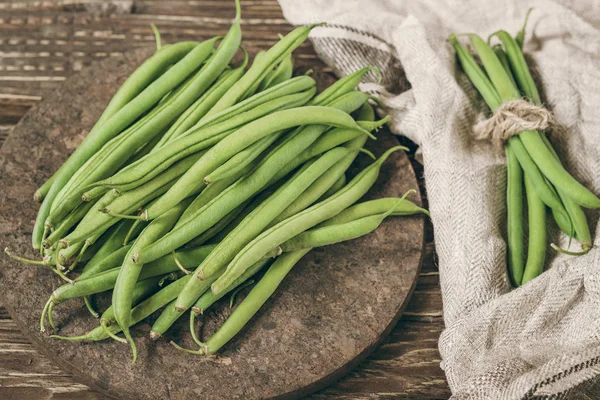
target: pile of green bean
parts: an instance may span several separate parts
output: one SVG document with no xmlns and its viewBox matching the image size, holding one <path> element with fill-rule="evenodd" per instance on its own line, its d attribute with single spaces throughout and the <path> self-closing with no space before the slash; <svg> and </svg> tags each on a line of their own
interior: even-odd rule
<svg viewBox="0 0 600 400">
<path fill-rule="evenodd" d="M 236 0 L 237 17 L 226 35 L 201 42 L 183 42 L 162 46 L 157 35 L 157 50 L 125 81 L 78 149 L 35 194 L 42 202 L 33 234 L 33 247 L 41 252 L 41 260 L 21 260 L 49 267 L 67 282 L 52 293 L 39 319 L 42 332 L 47 321 L 54 330 L 53 308 L 59 303 L 81 297 L 92 314 L 100 318 L 99 327 L 79 337 L 54 337 L 71 340 L 101 340 L 110 338 L 131 344 L 134 362 L 137 353 L 130 327 L 162 308 L 162 312 L 152 327 L 151 336 L 158 339 L 186 310 L 190 310 L 191 332 L 202 354 L 214 354 L 240 330 L 271 295 L 288 272 L 311 248 L 353 239 L 375 230 L 387 216 L 428 213 L 404 197 L 379 199 L 355 204 L 373 185 L 386 158 L 403 147 L 393 147 L 347 183 L 345 173 L 360 152 L 371 154 L 362 147 L 389 118 L 377 120 L 368 96 L 354 89 L 370 68 L 364 68 L 342 78 L 317 95 L 314 81 L 309 75 L 293 76 L 292 52 L 305 41 L 313 26 L 296 28 L 268 50 L 259 53 L 248 68 L 249 58 L 241 47 L 240 6 Z M 199 340 L 194 329 L 194 319 L 228 293 L 234 293 L 253 282 L 257 283 L 225 323 L 206 343 Z M 94 310 L 90 296 L 112 290 L 112 305 L 100 315 Z M 239 49 L 245 54 L 240 66 L 231 65 Z"/>
<path fill-rule="evenodd" d="M 559 229 L 571 238 L 579 241 L 582 250 L 572 251 L 562 249 L 552 243 L 551 247 L 560 252 L 574 256 L 586 254 L 594 246 L 583 208 L 600 208 L 600 199 L 570 175 L 561 163 L 548 137 L 542 132 L 529 130 L 507 139 L 504 147 L 507 165 L 507 260 L 509 276 L 515 287 L 524 284 L 543 272 L 547 246 L 547 209 L 549 209 Z M 493 113 L 505 102 L 524 97 L 533 104 L 542 105 L 541 99 L 522 51 L 525 34 L 526 19 L 524 26 L 514 38 L 505 31 L 501 30 L 491 35 L 489 41 L 496 36 L 501 43 L 491 46 L 476 34 L 468 34 L 471 44 L 483 66 L 479 66 L 473 55 L 452 35 L 449 39 L 456 51 L 460 65 Z M 525 256 L 524 231 L 523 189 L 527 203 L 528 243 Z"/>
</svg>

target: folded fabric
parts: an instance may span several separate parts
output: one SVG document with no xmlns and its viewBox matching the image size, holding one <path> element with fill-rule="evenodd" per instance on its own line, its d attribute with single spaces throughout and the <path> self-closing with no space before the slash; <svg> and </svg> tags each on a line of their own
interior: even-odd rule
<svg viewBox="0 0 600 400">
<path fill-rule="evenodd" d="M 446 328 L 441 337 L 439 345 L 442 361 L 454 399 L 561 399 L 586 386 L 600 371 L 600 250 L 595 248 L 585 256 L 571 257 L 548 250 L 547 272 L 518 289 L 512 291 L 506 272 L 506 210 L 505 206 L 506 170 L 504 157 L 490 143 L 473 140 L 472 127 L 490 113 L 457 64 L 454 53 L 446 40 L 450 33 L 479 33 L 483 38 L 501 28 L 514 33 L 520 29 L 528 9 L 533 7 L 526 38 L 525 51 L 546 103 L 558 122 L 549 136 L 563 162 L 574 177 L 596 193 L 600 193 L 600 118 L 596 108 L 600 101 L 600 9 L 593 0 L 541 0 L 528 2 L 519 0 L 426 0 L 420 1 L 398 0 L 279 0 L 287 20 L 296 25 L 325 21 L 328 25 L 314 29 L 311 38 L 318 55 L 341 76 L 366 65 L 380 67 L 384 77 L 380 85 L 374 75 L 359 88 L 378 96 L 392 118 L 391 129 L 398 134 L 406 135 L 420 146 L 439 262 Z M 599 237 L 597 210 L 587 212 L 596 245 Z M 569 240 L 554 227 L 548 237 L 565 249 Z"/>
</svg>

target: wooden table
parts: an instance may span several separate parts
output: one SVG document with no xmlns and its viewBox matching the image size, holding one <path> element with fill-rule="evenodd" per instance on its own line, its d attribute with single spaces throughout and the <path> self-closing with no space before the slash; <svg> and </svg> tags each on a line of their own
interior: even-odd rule
<svg viewBox="0 0 600 400">
<path fill-rule="evenodd" d="M 110 1 L 82 0 L 0 0 L 0 145 L 26 111 L 68 76 L 101 58 L 115 56 L 136 47 L 153 45 L 154 39 L 148 25 L 153 22 L 160 28 L 164 42 L 196 39 L 225 33 L 234 14 L 232 0 Z M 437 348 L 437 340 L 443 328 L 442 309 L 438 272 L 434 253 L 432 227 L 427 223 L 427 243 L 422 271 L 408 308 L 388 339 L 354 371 L 330 387 L 312 396 L 313 398 L 444 399 L 449 397 L 450 392 L 439 364 L 440 358 Z M 24 339 L 0 303 L 0 399 L 100 399 L 105 397 L 79 384 L 52 364 Z M 250 48 L 265 48 L 271 45 L 279 32 L 290 31 L 275 0 L 243 0 L 243 21 L 244 45 Z M 310 45 L 306 44 L 295 53 L 295 64 L 330 71 L 317 58 Z M 422 168 L 414 161 L 418 177 L 422 176 Z"/>
</svg>

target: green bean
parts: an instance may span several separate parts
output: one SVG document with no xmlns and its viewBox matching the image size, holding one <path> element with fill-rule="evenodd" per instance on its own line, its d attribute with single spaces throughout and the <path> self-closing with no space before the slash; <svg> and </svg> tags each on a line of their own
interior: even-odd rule
<svg viewBox="0 0 600 400">
<path fill-rule="evenodd" d="M 310 126 L 299 131 L 291 140 L 287 141 L 267 155 L 255 170 L 236 182 L 191 215 L 176 228 L 147 248 L 142 250 L 141 255 L 143 260 L 152 260 L 170 252 L 195 238 L 214 225 L 227 214 L 268 185 L 270 178 L 296 154 L 311 143 L 324 129 L 320 126 Z"/>
<path fill-rule="evenodd" d="M 102 272 L 115 268 L 120 267 L 125 259 L 126 256 L 132 245 L 130 244 L 120 248 L 116 250 L 111 254 L 96 262 L 91 267 L 84 270 L 85 274 L 83 273 L 78 277 L 76 281 L 89 278 L 94 276 Z"/>
<path fill-rule="evenodd" d="M 65 266 L 63 267 L 69 266 L 69 270 L 73 270 L 78 262 L 80 257 L 87 249 L 91 245 L 97 240 L 100 234 L 95 234 L 86 239 L 86 240 L 64 249 L 59 249 L 59 255 L 60 265 Z"/>
<path fill-rule="evenodd" d="M 294 68 L 293 59 L 291 53 L 283 59 L 276 69 L 271 71 L 260 84 L 258 88 L 259 92 L 283 82 L 292 78 L 293 72 L 293 66 Z"/>
<path fill-rule="evenodd" d="M 362 130 L 349 115 L 332 107 L 308 106 L 278 111 L 249 123 L 222 140 L 213 147 L 177 181 L 170 190 L 162 196 L 160 201 L 151 208 L 146 210 L 148 219 L 154 218 L 162 213 L 183 197 L 186 197 L 197 189 L 199 185 L 198 180 L 201 180 L 234 155 L 260 139 L 276 132 L 294 127 L 308 124 L 352 127 Z"/>
<path fill-rule="evenodd" d="M 106 239 L 103 245 L 96 252 L 86 265 L 80 275 L 78 279 L 80 279 L 94 273 L 97 264 L 103 263 L 105 258 L 111 256 L 116 251 L 124 247 L 124 239 L 130 229 L 131 229 L 133 220 L 124 220 L 109 228 L 105 233 Z M 134 236 L 142 230 L 140 228 Z"/>
<path fill-rule="evenodd" d="M 145 184 L 133 190 L 124 193 L 101 210 L 88 214 L 80 223 L 75 230 L 60 241 L 63 247 L 67 247 L 72 243 L 77 243 L 84 240 L 98 232 L 104 231 L 116 223 L 121 219 L 118 216 L 130 213 L 139 208 L 168 190 L 174 183 L 196 160 L 196 156 L 192 155 L 180 161 L 172 167 L 154 178 Z"/>
<path fill-rule="evenodd" d="M 195 75 L 189 87 L 173 98 L 173 102 L 165 103 L 164 108 L 145 124 L 125 138 L 123 142 L 111 152 L 106 157 L 96 168 L 87 171 L 85 178 L 74 192 L 62 201 L 60 205 L 49 216 L 50 221 L 60 219 L 65 211 L 82 201 L 81 196 L 85 191 L 86 186 L 100 179 L 106 178 L 118 170 L 126 160 L 135 150 L 158 134 L 179 116 L 182 111 L 189 107 L 194 100 L 206 90 L 222 70 L 223 66 L 216 70 L 210 68 L 215 63 L 209 62 Z M 218 52 L 210 59 L 212 60 L 217 56 Z"/>
<path fill-rule="evenodd" d="M 346 183 L 344 174 L 356 157 L 356 153 L 351 153 L 339 161 L 321 176 L 277 217 L 269 226 L 272 226 L 310 206 L 322 196 L 326 198 L 325 194 L 342 178 L 342 185 L 343 187 Z M 330 148 L 337 146 L 337 141 L 328 140 L 331 133 L 339 129 L 335 129 L 324 134 L 317 140 L 297 158 L 303 160 L 308 154 L 316 156 L 326 151 Z M 364 145 L 366 141 L 366 136 L 362 133 L 360 136 L 354 137 L 347 143 L 346 147 L 352 149 L 361 149 Z M 374 112 L 371 106 L 367 102 L 360 108 L 359 117 L 372 121 L 374 118 Z M 337 134 L 333 138 L 340 138 Z M 357 122 L 360 126 L 361 121 Z"/>
<path fill-rule="evenodd" d="M 195 213 L 207 204 L 240 178 L 234 177 L 230 177 L 230 178 L 209 184 L 196 198 L 185 211 L 173 229 L 176 229 L 185 223 L 188 222 Z M 251 168 L 248 168 L 246 172 L 250 172 Z"/>
<path fill-rule="evenodd" d="M 562 165 L 551 153 L 544 144 L 540 133 L 536 131 L 523 131 L 518 135 L 533 160 L 545 177 L 557 188 L 567 193 L 576 203 L 589 208 L 600 208 L 600 199 L 577 181 L 566 171 Z M 469 35 L 472 44 L 477 51 L 488 74 L 503 101 L 515 100 L 520 97 L 518 90 L 511 83 L 507 73 L 493 51 L 482 39 L 475 35 Z M 523 57 L 522 53 L 516 44 L 518 51 L 513 51 L 514 46 L 507 42 L 505 45 L 511 66 L 515 70 L 516 80 L 521 84 L 520 73 L 524 68 L 514 68 L 515 65 L 526 65 L 524 58 L 515 63 L 514 57 Z"/>
<path fill-rule="evenodd" d="M 134 306 L 136 306 L 143 301 L 155 293 L 161 288 L 160 283 L 163 277 L 158 276 L 136 282 L 132 297 Z M 113 305 L 110 305 L 101 316 L 100 324 L 108 326 L 116 322 Z M 183 276 L 183 273 L 179 272 L 172 272 L 166 276 L 172 280 L 176 280 Z"/>
<path fill-rule="evenodd" d="M 270 259 L 263 259 L 256 263 L 237 279 L 223 292 L 216 296 L 212 291 L 208 290 L 198 299 L 192 308 L 191 315 L 197 316 L 202 314 L 213 304 L 230 292 L 245 282 L 260 271 L 265 265 L 271 261 Z"/>
<path fill-rule="evenodd" d="M 268 115 L 275 111 L 297 106 L 305 103 L 312 95 L 312 89 L 274 99 L 264 103 L 244 113 L 239 114 L 222 123 L 200 129 L 194 134 L 186 134 L 156 152 L 151 154 L 112 177 L 90 185 L 88 189 L 97 186 L 113 187 L 123 190 L 128 190 L 146 181 L 166 169 L 176 161 L 187 155 L 203 150 L 218 143 L 228 137 L 246 123 Z"/>
<path fill-rule="evenodd" d="M 137 106 L 143 106 L 140 100 L 150 93 L 156 94 L 159 99 L 165 92 L 156 91 L 157 87 L 152 83 L 156 79 L 158 74 L 162 74 L 166 67 L 183 58 L 197 45 L 192 42 L 182 42 L 161 50 L 144 62 L 123 84 L 112 99 L 95 125 L 78 148 L 50 179 L 54 182 L 49 189 L 46 184 L 42 187 L 47 192 L 37 217 L 32 240 L 34 248 L 40 248 L 44 229 L 45 221 L 55 197 L 79 167 L 109 140 L 123 128 L 114 125 L 118 120 L 126 126 L 134 120 L 151 106 L 155 101 L 151 102 L 145 109 L 142 107 L 139 114 L 132 116 L 131 121 L 122 118 Z M 172 82 L 172 86 L 176 86 L 177 82 Z M 154 85 L 153 89 L 149 91 L 147 89 Z M 147 93 L 144 97 L 141 93 Z M 136 106 L 130 104 L 135 102 Z"/>
<path fill-rule="evenodd" d="M 518 86 L 522 92 L 527 94 L 527 97 L 531 98 L 536 104 L 541 104 L 540 96 L 532 76 L 531 75 L 525 59 L 522 52 L 521 47 L 506 31 L 501 30 L 491 35 L 498 37 L 504 45 L 505 48 L 510 70 L 514 75 L 513 86 L 517 88 L 515 81 L 518 82 Z"/>
<path fill-rule="evenodd" d="M 204 117 L 184 134 L 184 136 L 213 125 L 222 123 L 230 119 L 234 116 L 247 112 L 266 103 L 288 95 L 295 94 L 309 90 L 316 86 L 316 82 L 311 77 L 305 76 L 299 76 L 256 94 L 225 109 L 218 112 L 210 113 Z"/>
<path fill-rule="evenodd" d="M 552 210 L 555 219 L 561 230 L 571 237 L 573 228 L 577 237 L 580 241 L 584 253 L 588 251 L 592 245 L 591 235 L 589 229 L 586 217 L 581 207 L 572 200 L 567 193 L 559 189 L 558 194 L 568 214 L 568 218 L 566 218 L 560 213 L 556 213 Z M 535 104 L 541 105 L 541 99 L 530 73 L 525 60 L 520 50 L 522 45 L 517 38 L 516 45 L 509 37 L 507 38 L 505 32 L 498 32 L 499 37 L 511 51 L 513 68 L 516 71 L 519 89 Z M 548 150 L 558 162 L 561 162 L 545 134 L 540 136 Z M 528 12 L 523 28 L 518 34 L 524 37 L 524 29 L 530 12 Z"/>
<path fill-rule="evenodd" d="M 140 137 L 140 132 L 148 132 L 149 127 L 153 129 L 147 136 L 151 137 L 161 130 L 154 129 L 155 125 L 152 123 L 158 115 L 170 106 L 174 104 L 184 91 L 187 90 L 194 79 L 194 75 L 186 79 L 182 84 L 173 91 L 166 95 L 161 102 L 137 121 L 108 142 L 85 163 L 71 178 L 55 198 L 50 214 L 49 218 L 57 220 L 61 218 L 62 214 L 71 207 L 74 202 L 79 201 L 80 189 L 84 186 L 86 181 L 93 180 L 93 174 L 102 173 L 103 167 L 112 156 L 113 158 L 117 149 L 125 149 L 132 153 L 135 144 L 128 146 L 128 141 L 132 141 Z M 128 157 L 126 154 L 114 164 L 113 168 L 120 166 L 126 159 L 134 158 L 136 151 Z M 92 199 L 89 193 L 81 197 L 85 201 Z M 104 192 L 99 192 L 96 197 L 100 196 Z"/>
<path fill-rule="evenodd" d="M 312 158 L 321 154 L 339 145 L 356 140 L 366 139 L 365 135 L 363 131 L 357 131 L 356 129 L 336 128 L 325 133 L 295 159 L 293 161 L 288 167 L 292 169 Z M 386 122 L 387 118 L 381 120 L 372 122 L 366 121 L 357 121 L 357 124 L 367 131 L 372 130 L 374 125 Z M 286 173 L 286 170 L 282 170 L 274 179 L 279 179 Z"/>
<path fill-rule="evenodd" d="M 317 228 L 327 227 L 328 226 L 345 224 L 356 220 L 374 215 L 382 215 L 391 210 L 391 216 L 406 216 L 421 213 L 429 216 L 429 212 L 405 198 L 410 194 L 415 193 L 415 190 L 409 190 L 400 198 L 383 198 L 371 200 L 356 204 L 342 211 L 335 216 L 317 225 Z"/>
<path fill-rule="evenodd" d="M 143 265 L 134 263 L 133 259 L 136 258 L 136 253 L 142 248 L 153 242 L 172 229 L 176 222 L 187 207 L 191 203 L 191 199 L 186 199 L 154 220 L 145 228 L 132 246 L 125 258 L 114 287 L 112 299 L 112 304 L 114 308 L 115 319 L 120 326 L 133 351 L 133 358 L 132 363 L 135 363 L 137 356 L 137 349 L 129 331 L 129 327 L 130 323 L 129 319 L 133 301 L 132 294 L 139 276 L 141 272 Z"/>
<path fill-rule="evenodd" d="M 197 212 L 193 220 L 172 231 L 146 249 L 142 250 L 141 254 L 142 260 L 149 261 L 166 254 L 183 245 L 215 224 L 228 213 L 251 196 L 267 186 L 270 181 L 275 182 L 272 178 L 274 174 L 280 174 L 286 165 L 300 152 L 312 143 L 327 127 L 323 125 L 312 125 L 299 130 L 292 140 L 286 141 L 280 146 L 275 148 L 259 165 L 254 172 L 237 182 Z M 254 127 L 245 130 L 250 124 L 235 133 L 243 132 L 239 139 L 247 139 L 248 133 L 253 132 Z M 337 111 L 337 115 L 342 116 L 344 120 L 351 117 L 341 111 L 333 109 L 327 111 Z M 290 123 L 294 117 L 298 117 L 299 113 L 291 113 L 290 118 L 286 117 L 286 123 Z M 268 129 L 276 131 L 277 127 L 268 122 Z M 343 102 L 336 105 L 341 108 L 349 105 Z M 222 156 L 223 151 L 217 150 L 216 157 Z M 265 131 L 261 129 L 255 129 L 264 135 Z M 256 124 L 256 128 L 261 128 L 261 124 Z M 323 118 L 327 113 L 318 115 Z M 210 150 L 218 149 L 218 145 Z M 320 122 L 314 119 L 310 122 Z"/>
<path fill-rule="evenodd" d="M 249 203 L 251 201 L 247 200 L 247 201 L 241 204 L 229 213 L 223 218 L 218 222 L 210 228 L 186 244 L 186 247 L 195 247 L 200 246 L 204 244 L 214 237 L 220 232 L 234 220 L 236 219 Z"/>
<path fill-rule="evenodd" d="M 543 270 L 545 260 L 547 239 L 546 224 L 546 211 L 545 206 L 539 197 L 533 185 L 532 181 L 526 173 L 524 178 L 528 209 L 529 238 L 527 259 L 523 275 L 521 284 L 525 284 L 541 274 Z"/>
<path fill-rule="evenodd" d="M 569 221 L 571 225 L 566 231 L 564 222 L 560 223 L 555 214 L 554 217 L 562 231 L 571 236 L 573 236 L 572 232 L 574 229 L 576 238 L 579 240 L 583 251 L 579 253 L 572 253 L 572 255 L 579 255 L 587 253 L 593 246 L 592 238 L 586 216 L 581 207 L 570 198 L 569 195 L 561 190 L 557 191 L 564 205 L 569 217 Z M 545 144 L 558 161 L 558 156 L 546 136 L 544 135 L 542 138 Z M 555 246 L 551 246 L 555 249 L 567 254 L 571 253 L 556 248 Z"/>
<path fill-rule="evenodd" d="M 342 174 L 334 183 L 331 187 L 324 192 L 321 197 L 319 197 L 317 201 L 322 201 L 331 196 L 340 190 L 346 185 L 347 181 L 345 174 Z"/>
<path fill-rule="evenodd" d="M 566 211 L 559 197 L 547 183 L 544 177 L 523 145 L 519 137 L 513 137 L 505 144 L 516 157 L 521 167 L 530 178 L 539 196 L 545 204 L 563 214 L 563 215 L 567 215 Z"/>
<path fill-rule="evenodd" d="M 229 292 L 234 291 L 231 298 L 230 304 L 230 308 L 232 308 L 234 298 L 238 291 L 249 285 L 254 283 L 254 280 L 248 280 L 261 270 L 270 261 L 267 259 L 258 262 L 251 267 L 225 291 L 218 295 L 213 294 L 211 290 L 206 290 L 194 305 L 190 314 L 190 331 L 194 340 L 198 345 L 202 346 L 202 342 L 199 341 L 195 332 L 195 318 L 199 315 L 203 314 L 208 308 L 223 297 Z M 182 315 L 181 313 L 177 313 L 177 315 Z"/>
<path fill-rule="evenodd" d="M 456 35 L 451 35 L 448 40 L 455 49 L 458 59 L 463 70 L 477 90 L 484 99 L 489 108 L 494 112 L 501 104 L 502 100 L 498 92 L 484 71 L 479 66 L 472 55 L 460 43 L 456 37 Z"/>
<path fill-rule="evenodd" d="M 166 306 L 158 318 L 152 326 L 150 335 L 151 339 L 156 340 L 168 330 L 172 325 L 172 324 L 183 314 L 175 311 L 173 305 L 173 301 Z M 201 283 L 203 287 L 203 292 L 209 290 L 211 284 L 213 280 L 208 280 Z M 187 282 L 189 283 L 191 280 L 190 278 Z M 189 274 L 188 277 L 192 277 Z"/>
<path fill-rule="evenodd" d="M 394 213 L 397 206 L 402 203 L 405 199 L 393 199 L 398 204 L 393 204 L 385 213 L 377 213 L 339 224 L 329 224 L 325 226 L 317 227 L 298 234 L 280 245 L 281 252 L 290 252 L 302 249 L 310 249 L 314 247 L 320 247 L 334 244 L 358 238 L 368 234 L 372 232 L 379 227 L 383 220 Z"/>
<path fill-rule="evenodd" d="M 190 279 L 190 276 L 184 276 L 170 284 L 135 307 L 131 310 L 130 323 L 130 327 L 146 318 L 175 298 L 183 285 Z M 121 329 L 118 324 L 112 324 L 107 327 L 99 326 L 88 333 L 80 336 L 67 337 L 54 335 L 49 337 L 66 340 L 81 340 L 98 341 L 107 339 L 109 336 L 105 330 L 106 328 L 113 334 L 120 333 Z"/>
<path fill-rule="evenodd" d="M 509 77 L 511 82 L 514 87 L 517 87 L 517 84 L 513 77 L 510 65 L 507 54 L 504 51 L 501 45 L 494 45 L 493 48 L 494 52 L 498 58 L 504 68 L 507 72 L 508 77 Z"/>
<path fill-rule="evenodd" d="M 209 112 L 207 117 L 222 111 L 252 95 L 260 83 L 271 69 L 280 62 L 297 47 L 304 42 L 313 26 L 298 27 L 292 31 L 267 51 L 262 56 L 255 60 L 250 68 L 234 86 L 230 88 Z"/>
<path fill-rule="evenodd" d="M 239 172 L 251 163 L 282 136 L 284 132 L 281 131 L 263 138 L 238 153 L 208 175 L 206 176 L 205 181 L 210 183 L 225 179 L 234 176 L 238 176 Z"/>
<path fill-rule="evenodd" d="M 265 274 L 219 329 L 218 331 L 209 338 L 201 349 L 202 353 L 208 355 L 214 354 L 237 334 L 256 313 L 275 291 L 285 277 L 297 263 L 310 249 L 304 249 L 298 251 L 282 254 L 269 268 Z"/>
<path fill-rule="evenodd" d="M 369 67 L 365 67 L 341 78 L 334 83 L 328 88 L 318 95 L 313 98 L 309 104 L 310 105 L 322 105 L 327 103 L 344 93 L 352 91 L 360 82 L 364 76 L 370 71 L 379 72 L 378 68 Z"/>
<path fill-rule="evenodd" d="M 358 151 L 354 151 L 349 153 L 337 162 L 321 175 L 274 219 L 268 226 L 271 227 L 305 209 L 310 206 L 315 202 L 345 173 L 357 156 Z"/>
<path fill-rule="evenodd" d="M 109 270 L 96 274 L 84 279 L 78 280 L 76 284 L 66 284 L 55 289 L 47 303 L 59 304 L 67 300 L 80 297 L 89 296 L 109 290 L 113 288 L 122 267 L 116 267 Z M 138 278 L 141 281 L 152 277 L 161 276 L 174 272 L 179 271 L 179 267 L 175 263 L 171 255 L 168 255 L 145 265 Z M 178 261 L 186 268 L 194 269 L 216 246 L 210 245 L 194 249 L 187 249 L 176 252 Z M 45 311 L 42 316 L 43 321 L 46 316 Z"/>
<path fill-rule="evenodd" d="M 101 137 L 107 137 L 103 144 L 115 136 L 151 107 L 162 97 L 175 86 L 181 82 L 197 68 L 210 53 L 216 39 L 212 39 L 196 46 L 180 61 L 147 87 L 134 99 L 122 108 L 103 124 L 98 130 L 102 132 Z M 59 220 L 65 212 L 59 213 L 56 209 L 47 217 L 47 224 L 53 226 L 53 220 Z M 65 205 L 65 198 L 63 198 L 57 209 L 69 208 Z M 72 196 L 68 199 L 71 199 L 79 196 Z M 69 179 L 71 183 L 74 176 Z M 84 179 L 89 179 L 85 175 Z M 146 124 L 146 126 L 154 124 Z"/>
<path fill-rule="evenodd" d="M 247 53 L 244 61 L 240 67 L 224 73 L 214 85 L 183 114 L 178 119 L 165 134 L 156 148 L 162 147 L 166 143 L 180 136 L 189 129 L 193 127 L 216 103 L 226 90 L 237 82 L 244 73 L 247 63 Z"/>
<path fill-rule="evenodd" d="M 310 159 L 319 155 L 338 145 L 333 143 L 333 141 L 329 141 L 325 143 L 332 146 L 327 148 L 325 146 L 315 147 L 316 140 L 312 144 L 296 157 L 292 159 L 281 168 L 278 171 L 271 179 L 271 183 L 277 181 Z M 359 92 L 349 92 L 334 100 L 329 106 L 339 108 L 350 113 L 363 106 L 366 102 L 369 96 Z M 358 121 L 356 124 L 362 128 L 361 133 L 364 136 L 366 132 L 368 136 L 373 137 L 369 132 L 370 127 L 364 127 L 364 121 Z M 320 137 L 328 136 L 328 132 Z M 335 131 L 334 129 L 329 132 Z"/>
<path fill-rule="evenodd" d="M 211 240 L 212 243 L 218 243 L 222 241 L 232 230 L 236 228 L 243 219 L 255 209 L 264 201 L 274 193 L 287 179 L 284 178 L 272 184 L 271 184 L 265 189 L 257 195 L 253 197 L 249 204 L 243 209 L 241 213 L 236 216 L 232 221 L 215 236 Z"/>
<path fill-rule="evenodd" d="M 526 14 L 524 23 L 520 31 L 519 31 L 515 37 L 515 39 L 520 48 L 522 48 L 524 44 L 525 36 L 525 32 L 529 17 L 532 10 L 532 8 L 530 8 L 527 12 Z"/>
<path fill-rule="evenodd" d="M 320 176 L 328 169 L 349 153 L 349 149 L 341 147 L 333 149 L 313 162 L 306 165 L 291 179 L 254 210 L 230 233 L 217 246 L 196 270 L 193 276 L 199 279 L 193 279 L 182 291 L 176 305 L 180 312 L 190 307 L 201 296 L 199 289 L 205 276 L 210 277 L 226 266 L 236 255 L 240 251 L 254 239 L 290 204 Z"/>
<path fill-rule="evenodd" d="M 48 193 L 51 187 L 54 182 L 56 175 L 56 173 L 49 178 L 34 192 L 34 196 L 33 196 L 35 201 L 42 202 L 45 197 Z"/>
<path fill-rule="evenodd" d="M 123 227 L 122 230 L 117 229 L 121 226 L 121 222 L 108 229 L 87 249 L 87 255 L 89 252 L 89 258 L 86 254 L 80 261 L 86 261 L 86 264 L 81 272 L 80 276 L 87 270 L 95 268 L 94 263 L 102 260 L 116 250 L 128 244 L 122 240 L 122 235 L 131 233 L 132 236 L 137 236 L 143 227 L 142 224 L 135 226 L 134 225 Z"/>
<path fill-rule="evenodd" d="M 95 204 L 95 202 L 87 202 L 89 203 L 82 204 L 75 209 L 64 219 L 61 222 L 51 233 L 47 238 L 43 240 L 42 245 L 45 248 L 50 248 L 57 241 L 67 234 L 69 230 L 81 220 L 90 210 Z"/>
<path fill-rule="evenodd" d="M 154 127 L 153 120 L 163 111 L 174 104 L 184 91 L 188 89 L 194 80 L 194 74 L 173 91 L 168 94 L 160 103 L 136 122 L 110 141 L 89 159 L 72 177 L 55 199 L 55 205 L 51 209 L 51 214 L 56 213 L 60 213 L 55 209 L 60 205 L 65 208 L 67 206 L 62 204 L 67 197 L 72 196 L 74 192 L 79 193 L 81 188 L 84 184 L 86 179 L 90 180 L 90 171 L 94 171 L 101 167 L 116 150 L 126 145 L 128 140 L 135 135 L 139 135 L 139 131 L 150 127 Z M 81 196 L 84 201 L 88 201 L 103 194 L 105 191 L 97 191 L 94 196 L 92 193 L 85 193 Z M 139 149 L 128 159 L 136 159 L 135 155 L 139 153 Z M 149 145 L 154 141 L 153 137 L 144 147 Z M 121 161 L 115 164 L 120 165 Z"/>
<path fill-rule="evenodd" d="M 524 268 L 524 245 L 523 240 L 524 236 L 523 223 L 523 171 L 516 156 L 508 145 L 505 148 L 507 163 L 507 223 L 508 267 L 509 275 L 514 286 L 517 287 L 521 285 Z"/>
<path fill-rule="evenodd" d="M 71 233 L 76 231 L 89 222 L 97 212 L 98 208 L 102 208 L 113 202 L 116 199 L 120 197 L 120 191 L 112 190 L 105 193 L 98 201 L 94 202 L 94 206 L 85 214 L 76 227 Z M 63 248 L 68 247 L 64 245 L 60 245 L 60 241 L 56 247 Z M 62 240 L 70 235 L 70 233 L 61 239 Z"/>
<path fill-rule="evenodd" d="M 334 196 L 303 211 L 283 221 L 264 232 L 244 247 L 235 257 L 228 266 L 226 271 L 212 286 L 212 290 L 217 294 L 223 290 L 242 274 L 244 270 L 257 261 L 268 252 L 275 247 L 301 232 L 311 228 L 319 223 L 336 215 L 362 197 L 374 183 L 377 178 L 382 164 L 393 152 L 402 149 L 406 151 L 406 147 L 398 146 L 387 150 L 377 161 L 366 168 L 359 174 L 343 189 Z"/>
</svg>

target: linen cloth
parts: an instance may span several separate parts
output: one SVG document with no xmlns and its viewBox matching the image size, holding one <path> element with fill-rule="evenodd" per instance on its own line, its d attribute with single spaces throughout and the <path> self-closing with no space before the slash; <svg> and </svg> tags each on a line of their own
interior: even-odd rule
<svg viewBox="0 0 600 400">
<path fill-rule="evenodd" d="M 450 33 L 479 33 L 483 38 L 501 28 L 514 34 L 519 30 L 529 7 L 534 8 L 528 25 L 525 50 L 546 105 L 553 111 L 558 122 L 550 137 L 568 170 L 581 182 L 596 193 L 600 191 L 600 1 L 588 0 L 418 0 L 279 0 L 286 19 L 295 25 L 326 21 L 327 25 L 313 29 L 311 39 L 318 54 L 340 76 L 366 65 L 378 66 L 385 77 L 379 86 L 373 74 L 359 88 L 378 96 L 393 119 L 390 126 L 395 133 L 407 136 L 420 146 L 438 257 L 446 328 L 439 341 L 442 362 L 454 399 L 564 399 L 584 388 L 600 371 L 600 249 L 594 249 L 582 257 L 568 257 L 548 250 L 547 271 L 519 289 L 512 290 L 506 274 L 506 213 L 505 204 L 506 170 L 504 157 L 490 144 L 472 139 L 472 127 L 476 122 L 489 115 L 489 111 L 457 64 L 454 53 L 446 40 Z M 551 226 L 548 238 L 566 249 L 569 241 Z M 597 212 L 587 210 L 594 242 L 598 244 Z"/>
</svg>

